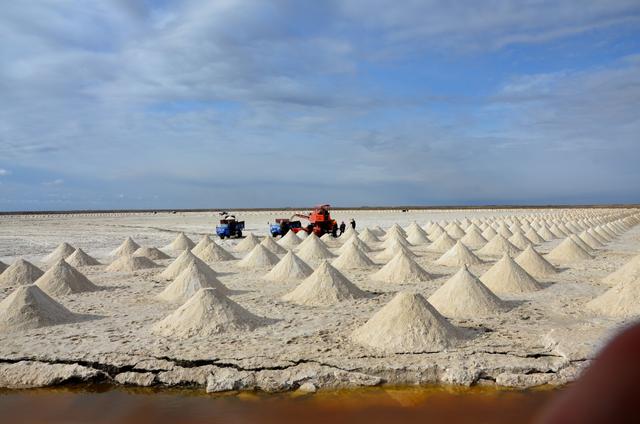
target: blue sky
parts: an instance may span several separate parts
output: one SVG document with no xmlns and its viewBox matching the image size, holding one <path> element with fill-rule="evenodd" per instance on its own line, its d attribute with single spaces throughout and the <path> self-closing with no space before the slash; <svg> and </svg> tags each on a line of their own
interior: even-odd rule
<svg viewBox="0 0 640 424">
<path fill-rule="evenodd" d="M 0 24 L 0 210 L 135 208 L 265 207 L 306 205 L 325 202 L 341 205 L 640 202 L 640 5 L 637 0 L 579 1 L 433 1 L 349 0 L 333 1 L 255 0 L 185 1 L 85 0 L 41 0 L 3 4 Z"/>
</svg>

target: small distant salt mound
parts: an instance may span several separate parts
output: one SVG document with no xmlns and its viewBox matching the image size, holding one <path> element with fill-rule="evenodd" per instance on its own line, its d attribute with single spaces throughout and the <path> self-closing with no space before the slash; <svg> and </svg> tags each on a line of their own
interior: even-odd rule
<svg viewBox="0 0 640 424">
<path fill-rule="evenodd" d="M 345 242 L 338 250 L 340 254 L 344 253 L 347 249 L 349 249 L 351 245 L 355 245 L 358 249 L 366 253 L 368 253 L 372 251 L 372 250 L 367 244 L 362 241 L 357 237 L 352 236 L 352 237 Z"/>
<path fill-rule="evenodd" d="M 43 262 L 48 265 L 52 265 L 61 259 L 65 259 L 73 253 L 74 253 L 76 249 L 68 243 L 64 242 L 59 245 L 48 255 L 43 258 Z"/>
<path fill-rule="evenodd" d="M 100 265 L 101 263 L 94 258 L 84 252 L 81 248 L 77 248 L 75 252 L 66 258 L 66 262 L 73 267 L 88 266 Z"/>
<path fill-rule="evenodd" d="M 185 303 L 164 319 L 153 325 L 152 332 L 165 337 L 188 338 L 196 335 L 201 338 L 231 331 L 250 331 L 266 324 L 266 320 L 253 314 L 235 302 L 231 300 L 218 290 L 214 288 L 203 288 L 198 291 Z"/>
<path fill-rule="evenodd" d="M 487 226 L 487 227 L 481 234 L 486 240 L 490 240 L 494 238 L 497 234 L 497 233 L 491 226 Z"/>
<path fill-rule="evenodd" d="M 627 317 L 632 317 L 640 315 L 640 282 L 638 280 L 631 282 L 622 282 L 611 288 L 598 297 L 587 303 L 587 308 L 591 310 L 608 316 Z"/>
<path fill-rule="evenodd" d="M 453 247 L 457 242 L 452 238 L 444 231 L 433 243 L 425 249 L 431 252 L 442 253 L 447 251 Z"/>
<path fill-rule="evenodd" d="M 377 312 L 362 326 L 358 328 L 351 334 L 351 338 L 355 343 L 386 352 L 391 353 L 411 353 L 434 352 L 440 351 L 456 345 L 463 339 L 462 332 L 451 324 L 421 295 L 416 293 L 400 292 L 386 305 Z"/>
<path fill-rule="evenodd" d="M 409 283 L 430 281 L 433 277 L 426 271 L 409 255 L 405 251 L 400 251 L 383 267 L 371 276 L 372 279 L 379 281 L 393 283 Z"/>
<path fill-rule="evenodd" d="M 140 257 L 145 257 L 152 260 L 158 260 L 169 259 L 170 256 L 158 249 L 154 247 L 141 247 L 134 251 L 133 256 Z"/>
<path fill-rule="evenodd" d="M 214 270 L 209 267 L 206 263 L 197 257 L 189 250 L 184 250 L 161 274 L 160 272 L 159 277 L 168 280 L 174 279 L 193 262 L 196 262 L 204 272 L 210 273 L 211 277 L 218 277 Z"/>
<path fill-rule="evenodd" d="M 566 237 L 560 244 L 547 254 L 547 259 L 558 264 L 564 264 L 593 258 L 592 255 L 585 250 L 570 237 Z"/>
<path fill-rule="evenodd" d="M 260 244 L 266 248 L 270 251 L 276 254 L 283 254 L 287 253 L 287 249 L 284 248 L 275 242 L 272 237 L 267 236 L 264 239 Z"/>
<path fill-rule="evenodd" d="M 209 236 L 207 235 L 203 235 L 196 245 L 191 249 L 192 253 L 197 256 L 208 246 L 213 242 Z"/>
<path fill-rule="evenodd" d="M 543 224 L 537 232 L 545 241 L 550 241 L 556 238 L 556 236 L 551 232 L 547 226 Z"/>
<path fill-rule="evenodd" d="M 472 274 L 468 270 L 465 265 L 462 268 L 430 296 L 428 300 L 440 313 L 447 317 L 468 319 L 478 317 L 489 316 L 508 309 L 507 304 L 498 297 L 494 293 Z"/>
<path fill-rule="evenodd" d="M 504 222 L 502 222 L 496 231 L 496 232 L 502 236 L 506 239 L 510 238 L 513 234 L 508 228 Z"/>
<path fill-rule="evenodd" d="M 556 274 L 558 271 L 553 265 L 544 258 L 530 245 L 514 260 L 519 265 L 528 273 L 533 276 L 538 278 Z"/>
<path fill-rule="evenodd" d="M 51 296 L 64 295 L 98 290 L 98 287 L 91 282 L 87 277 L 70 265 L 66 263 L 64 259 L 59 260 L 35 282 L 38 287 Z"/>
<path fill-rule="evenodd" d="M 396 223 L 395 223 L 387 230 L 383 239 L 387 240 L 386 239 L 393 236 L 399 236 L 403 237 L 403 238 L 407 236 L 406 232 Z"/>
<path fill-rule="evenodd" d="M 546 241 L 532 228 L 530 228 L 525 232 L 524 236 L 534 244 L 537 245 L 542 243 Z"/>
<path fill-rule="evenodd" d="M 451 223 L 445 227 L 445 231 L 454 239 L 458 239 L 463 238 L 466 233 L 457 223 L 453 222 Z"/>
<path fill-rule="evenodd" d="M 416 256 L 409 248 L 402 244 L 398 242 L 387 247 L 381 252 L 376 255 L 376 259 L 383 261 L 387 261 L 394 258 L 399 252 L 404 252 L 407 256 L 414 257 Z"/>
<path fill-rule="evenodd" d="M 214 288 L 225 294 L 229 292 L 228 288 L 204 269 L 200 267 L 194 262 L 193 262 L 182 271 L 171 284 L 168 285 L 158 296 L 158 298 L 167 302 L 178 303 L 184 303 L 202 288 Z"/>
<path fill-rule="evenodd" d="M 503 254 L 514 255 L 519 254 L 520 250 L 511 243 L 501 234 L 497 234 L 482 248 L 477 251 L 478 254 L 492 256 L 502 256 Z"/>
<path fill-rule="evenodd" d="M 502 258 L 480 277 L 480 280 L 495 293 L 525 293 L 539 290 L 543 288 L 538 282 L 519 265 L 507 254 L 504 254 Z"/>
<path fill-rule="evenodd" d="M 382 244 L 382 248 L 383 246 L 385 248 L 398 243 L 410 248 L 411 244 L 406 240 L 406 238 L 398 234 L 395 234 L 390 236 L 386 238 Z"/>
<path fill-rule="evenodd" d="M 0 262 L 0 274 L 2 274 L 8 267 L 8 265 L 7 265 L 1 261 Z"/>
<path fill-rule="evenodd" d="M 568 234 L 562 231 L 557 225 L 558 224 L 553 224 L 550 228 L 549 226 L 549 230 L 554 236 L 554 238 L 563 238 L 567 237 Z"/>
<path fill-rule="evenodd" d="M 313 273 L 313 269 L 293 252 L 289 251 L 263 278 L 269 281 L 279 282 L 283 282 L 302 279 L 308 277 Z"/>
<path fill-rule="evenodd" d="M 483 263 L 480 259 L 465 246 L 462 242 L 458 241 L 456 244 L 439 258 L 435 262 L 440 265 L 455 267 L 453 266 L 472 265 Z"/>
<path fill-rule="evenodd" d="M 586 231 L 581 232 L 578 236 L 589 248 L 594 249 L 602 248 L 604 245 L 601 243 L 599 241 Z"/>
<path fill-rule="evenodd" d="M 353 269 L 366 268 L 376 265 L 367 255 L 364 251 L 360 249 L 357 243 L 349 243 L 345 244 L 346 248 L 342 249 L 339 257 L 331 263 L 333 266 L 339 269 Z"/>
<path fill-rule="evenodd" d="M 598 233 L 595 229 L 596 228 L 587 228 L 589 229 L 585 230 L 587 234 L 595 239 L 600 245 L 604 246 L 610 241 L 608 238 L 604 237 Z"/>
<path fill-rule="evenodd" d="M 29 285 L 33 283 L 45 273 L 34 265 L 21 258 L 14 261 L 0 276 L 0 287 L 14 285 Z"/>
<path fill-rule="evenodd" d="M 607 241 L 611 241 L 616 238 L 616 234 L 606 228 L 607 227 L 601 226 L 599 226 L 595 228 L 596 232 Z"/>
<path fill-rule="evenodd" d="M 428 236 L 431 240 L 435 240 L 441 236 L 442 234 L 446 233 L 442 227 L 438 224 L 434 224 L 428 234 Z"/>
<path fill-rule="evenodd" d="M 569 237 L 570 238 L 584 250 L 589 253 L 591 254 L 593 251 L 593 249 L 579 237 L 578 236 L 574 234 L 570 234 Z"/>
<path fill-rule="evenodd" d="M 463 244 L 472 249 L 478 249 L 484 246 L 488 242 L 481 234 L 475 225 L 474 227 L 469 229 L 465 235 L 460 240 Z"/>
<path fill-rule="evenodd" d="M 110 255 L 113 257 L 117 257 L 123 255 L 131 255 L 141 246 L 130 237 L 127 237 L 120 245 L 120 246 L 113 250 Z"/>
<path fill-rule="evenodd" d="M 233 255 L 215 242 L 210 243 L 195 255 L 205 262 L 209 263 L 214 262 L 227 261 L 236 259 Z"/>
<path fill-rule="evenodd" d="M 329 250 L 325 244 L 314 235 L 310 235 L 303 243 L 298 251 L 298 256 L 304 260 L 308 262 L 312 262 L 327 259 L 335 257 Z"/>
<path fill-rule="evenodd" d="M 358 238 L 364 242 L 367 243 L 376 243 L 380 242 L 380 240 L 376 234 L 368 228 L 366 228 L 359 234 Z"/>
<path fill-rule="evenodd" d="M 421 245 L 429 244 L 431 242 L 427 236 L 424 232 L 420 232 L 414 231 L 408 235 L 407 240 L 411 244 L 416 246 Z"/>
<path fill-rule="evenodd" d="M 146 269 L 156 268 L 160 266 L 154 262 L 150 259 L 143 256 L 121 255 L 104 270 L 110 272 L 133 272 Z"/>
<path fill-rule="evenodd" d="M 336 269 L 326 261 L 323 261 L 314 272 L 301 283 L 291 292 L 282 297 L 283 300 L 302 305 L 317 306 L 323 306 L 332 305 L 344 301 L 367 297 L 367 293 L 361 290 Z"/>
<path fill-rule="evenodd" d="M 168 245 L 164 248 L 176 253 L 180 253 L 188 249 L 189 251 L 195 247 L 195 243 L 190 239 L 182 232 Z"/>
<path fill-rule="evenodd" d="M 630 260 L 617 270 L 605 277 L 602 281 L 607 284 L 614 285 L 622 283 L 636 283 L 640 286 L 640 255 L 636 255 Z"/>
<path fill-rule="evenodd" d="M 522 250 L 526 249 L 526 247 L 533 243 L 520 232 L 515 232 L 508 240 L 509 242 L 519 249 Z"/>
<path fill-rule="evenodd" d="M 260 239 L 252 233 L 249 233 L 246 237 L 235 246 L 234 251 L 239 252 L 249 252 L 254 249 L 256 245 L 260 244 Z M 291 233 L 290 230 L 287 234 Z"/>
<path fill-rule="evenodd" d="M 251 269 L 256 268 L 261 268 L 270 267 L 277 264 L 280 260 L 277 255 L 270 251 L 262 245 L 258 244 L 241 260 L 237 264 L 238 267 Z"/>
<path fill-rule="evenodd" d="M 0 332 L 20 331 L 74 322 L 78 320 L 78 316 L 68 310 L 45 293 L 38 287 L 34 285 L 26 285 L 19 287 L 0 303 Z"/>
</svg>

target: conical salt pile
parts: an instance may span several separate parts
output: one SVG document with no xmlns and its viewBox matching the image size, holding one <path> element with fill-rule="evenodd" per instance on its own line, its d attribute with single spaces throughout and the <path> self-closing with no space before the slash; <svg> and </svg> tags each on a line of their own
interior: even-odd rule
<svg viewBox="0 0 640 424">
<path fill-rule="evenodd" d="M 366 243 L 376 243 L 380 242 L 380 240 L 375 233 L 368 228 L 365 228 L 358 236 L 359 239 Z"/>
<path fill-rule="evenodd" d="M 12 285 L 29 285 L 33 283 L 45 273 L 34 265 L 21 258 L 14 261 L 0 276 L 0 287 Z"/>
<path fill-rule="evenodd" d="M 435 262 L 440 265 L 455 267 L 466 265 L 473 265 L 482 263 L 482 261 L 473 253 L 459 240 L 455 245 L 438 259 Z"/>
<path fill-rule="evenodd" d="M 307 262 L 312 262 L 330 258 L 333 258 L 334 256 L 329 250 L 324 243 L 320 240 L 314 235 L 311 235 L 303 242 L 304 246 L 301 245 L 300 249 L 298 251 L 298 256 Z"/>
<path fill-rule="evenodd" d="M 405 252 L 401 251 L 383 267 L 371 276 L 372 279 L 379 281 L 393 283 L 409 283 L 430 281 L 433 277 L 426 271 Z"/>
<path fill-rule="evenodd" d="M 344 301 L 367 297 L 367 294 L 356 286 L 337 270 L 326 261 L 323 261 L 314 272 L 301 283 L 291 292 L 282 297 L 283 300 L 302 305 L 317 306 L 322 306 L 333 305 L 339 302 Z"/>
<path fill-rule="evenodd" d="M 154 247 L 141 247 L 134 251 L 133 256 L 145 257 L 152 260 L 158 260 L 169 259 L 170 256 L 158 249 Z"/>
<path fill-rule="evenodd" d="M 463 338 L 461 331 L 452 325 L 421 295 L 416 293 L 400 292 L 386 305 L 377 312 L 362 326 L 358 328 L 351 334 L 351 338 L 355 343 L 386 352 L 393 353 L 411 353 L 434 352 L 443 350 L 458 344 Z"/>
<path fill-rule="evenodd" d="M 45 293 L 38 287 L 34 285 L 27 285 L 19 287 L 0 303 L 0 332 L 19 331 L 74 322 L 78 320 L 78 316 L 68 310 Z"/>
<path fill-rule="evenodd" d="M 514 260 L 519 265 L 528 273 L 534 277 L 538 278 L 556 274 L 558 271 L 553 265 L 544 258 L 530 245 Z"/>
<path fill-rule="evenodd" d="M 237 266 L 243 268 L 257 268 L 270 267 L 277 264 L 280 260 L 277 255 L 270 251 L 262 245 L 258 244 L 252 249 L 250 253 L 237 263 Z"/>
<path fill-rule="evenodd" d="M 504 254 L 502 258 L 479 278 L 489 289 L 496 293 L 524 293 L 539 290 L 543 288 L 538 282 L 519 265 L 507 254 Z"/>
<path fill-rule="evenodd" d="M 313 273 L 313 269 L 293 252 L 289 251 L 263 278 L 270 281 L 281 282 L 304 279 Z"/>
<path fill-rule="evenodd" d="M 602 248 L 604 245 L 601 243 L 599 241 L 586 231 L 582 231 L 578 236 L 586 245 L 592 249 L 595 249 Z"/>
<path fill-rule="evenodd" d="M 453 247 L 457 242 L 452 238 L 445 232 L 440 235 L 433 243 L 425 249 L 432 252 L 442 253 L 446 252 Z"/>
<path fill-rule="evenodd" d="M 375 263 L 368 257 L 366 253 L 359 248 L 358 244 L 354 243 L 345 244 L 346 249 L 341 249 L 341 253 L 339 257 L 331 263 L 333 266 L 339 269 L 354 269 L 365 268 L 375 266 Z"/>
<path fill-rule="evenodd" d="M 64 242 L 59 245 L 48 255 L 43 258 L 43 262 L 48 265 L 52 265 L 61 259 L 64 259 L 71 255 L 76 249 L 68 243 Z"/>
<path fill-rule="evenodd" d="M 598 297 L 587 303 L 587 308 L 605 315 L 621 317 L 632 317 L 640 315 L 640 279 L 632 282 L 622 282 L 611 288 Z"/>
<path fill-rule="evenodd" d="M 75 252 L 66 258 L 66 262 L 73 267 L 88 266 L 100 265 L 101 263 L 94 258 L 84 252 L 81 248 L 77 248 Z"/>
<path fill-rule="evenodd" d="M 514 255 L 519 254 L 520 250 L 508 241 L 505 237 L 500 234 L 497 234 L 482 248 L 477 251 L 478 254 L 492 256 L 502 256 L 503 254 Z"/>
<path fill-rule="evenodd" d="M 526 238 L 530 240 L 534 245 L 537 245 L 542 243 L 546 241 L 532 228 L 529 228 L 525 233 Z"/>
<path fill-rule="evenodd" d="M 382 245 L 385 248 L 399 243 L 407 247 L 410 247 L 411 245 L 404 237 L 398 234 L 394 234 L 386 238 Z"/>
<path fill-rule="evenodd" d="M 579 237 L 574 234 L 570 234 L 569 237 L 570 238 L 579 246 L 584 250 L 589 253 L 591 254 L 593 251 L 593 249 Z"/>
<path fill-rule="evenodd" d="M 8 267 L 8 265 L 7 265 L 1 261 L 0 262 L 0 274 L 2 274 Z"/>
<path fill-rule="evenodd" d="M 471 228 L 460 240 L 463 244 L 472 249 L 478 249 L 486 245 L 487 241 L 480 233 L 477 228 Z"/>
<path fill-rule="evenodd" d="M 150 259 L 143 256 L 121 255 L 105 269 L 108 272 L 133 272 L 141 270 L 155 268 L 160 266 L 154 262 Z"/>
<path fill-rule="evenodd" d="M 279 245 L 287 249 L 292 250 L 302 243 L 302 240 L 292 231 L 288 231 L 281 239 L 277 241 Z"/>
<path fill-rule="evenodd" d="M 428 298 L 429 303 L 435 307 L 440 313 L 447 317 L 466 319 L 493 315 L 508 308 L 507 304 L 498 297 L 494 293 L 472 274 L 468 270 L 466 266 L 464 266 Z"/>
<path fill-rule="evenodd" d="M 252 233 L 249 233 L 249 235 L 245 237 L 242 241 L 237 244 L 233 250 L 237 252 L 249 252 L 254 249 L 256 245 L 260 244 L 260 239 Z"/>
<path fill-rule="evenodd" d="M 507 240 L 511 243 L 517 248 L 521 250 L 528 248 L 526 247 L 532 244 L 531 240 L 530 240 L 524 236 L 521 232 L 516 232 Z"/>
<path fill-rule="evenodd" d="M 215 262 L 234 260 L 236 259 L 232 254 L 216 243 L 212 241 L 212 242 L 202 249 L 196 254 L 197 257 L 208 263 Z"/>
<path fill-rule="evenodd" d="M 496 232 L 502 236 L 506 239 L 507 239 L 513 235 L 513 234 L 508 228 L 504 222 L 503 221 L 497 229 Z"/>
<path fill-rule="evenodd" d="M 622 283 L 634 283 L 640 284 L 640 255 L 635 256 L 620 268 L 607 276 L 602 280 L 605 284 L 616 285 Z"/>
<path fill-rule="evenodd" d="M 198 256 L 200 252 L 201 252 L 208 246 L 213 242 L 209 236 L 207 235 L 203 235 L 201 239 L 199 241 L 191 250 L 194 255 Z"/>
<path fill-rule="evenodd" d="M 266 248 L 270 251 L 276 254 L 286 254 L 288 250 L 284 248 L 275 242 L 272 237 L 267 236 L 264 239 L 260 244 Z"/>
<path fill-rule="evenodd" d="M 117 257 L 123 255 L 131 255 L 141 246 L 130 237 L 127 237 L 118 247 L 111 252 L 110 256 Z"/>
<path fill-rule="evenodd" d="M 452 238 L 457 239 L 464 237 L 465 233 L 463 229 L 456 223 L 452 223 L 445 227 L 445 230 Z"/>
<path fill-rule="evenodd" d="M 344 253 L 347 249 L 349 249 L 351 245 L 355 245 L 358 249 L 366 253 L 368 253 L 372 251 L 372 250 L 367 244 L 362 241 L 357 237 L 352 237 L 343 244 L 338 250 L 340 254 Z"/>
<path fill-rule="evenodd" d="M 385 262 L 389 260 L 394 258 L 399 252 L 404 252 L 407 256 L 414 257 L 416 256 L 410 249 L 401 243 L 398 242 L 393 245 L 386 247 L 383 251 L 379 253 L 375 256 L 377 260 L 385 261 Z"/>
<path fill-rule="evenodd" d="M 190 299 L 171 314 L 151 327 L 152 332 L 165 337 L 186 338 L 194 336 L 202 338 L 229 331 L 249 331 L 266 324 L 266 320 L 251 313 L 235 302 L 231 300 L 215 288 L 203 288 L 194 294 Z"/>
<path fill-rule="evenodd" d="M 190 250 L 195 247 L 195 243 L 182 232 L 168 245 L 164 248 L 176 253 L 180 253 L 186 250 Z"/>
<path fill-rule="evenodd" d="M 227 287 L 205 270 L 200 267 L 194 262 L 193 262 L 179 274 L 174 281 L 165 288 L 158 296 L 159 299 L 169 302 L 182 304 L 192 297 L 195 293 L 204 288 L 214 288 L 225 294 L 229 292 Z"/>
<path fill-rule="evenodd" d="M 413 231 L 408 235 L 407 240 L 410 244 L 415 245 L 415 246 L 428 244 L 431 242 L 427 236 L 424 232 Z"/>
<path fill-rule="evenodd" d="M 208 266 L 205 262 L 198 258 L 189 250 L 184 250 L 162 273 L 158 274 L 160 278 L 170 280 L 174 279 L 193 262 L 196 262 L 204 272 L 209 273 L 213 277 L 217 277 L 215 271 Z"/>
<path fill-rule="evenodd" d="M 38 287 L 51 296 L 66 295 L 76 293 L 94 291 L 99 289 L 81 273 L 70 265 L 66 263 L 64 259 L 61 259 L 41 276 L 35 283 Z"/>
<path fill-rule="evenodd" d="M 590 228 L 586 230 L 585 230 L 587 234 L 595 239 L 600 245 L 605 246 L 610 240 L 606 237 L 604 237 L 597 232 L 595 228 Z"/>
<path fill-rule="evenodd" d="M 542 225 L 540 229 L 537 232 L 540 236 L 542 238 L 546 241 L 550 241 L 556 238 L 555 236 L 549 229 L 546 225 Z"/>
<path fill-rule="evenodd" d="M 490 240 L 494 238 L 497 234 L 497 232 L 490 226 L 488 226 L 481 234 L 486 240 Z"/>
<path fill-rule="evenodd" d="M 593 258 L 590 253 L 589 253 L 577 244 L 571 237 L 566 237 L 560 244 L 547 254 L 547 259 L 558 264 L 564 264 L 577 261 L 589 259 Z"/>
</svg>

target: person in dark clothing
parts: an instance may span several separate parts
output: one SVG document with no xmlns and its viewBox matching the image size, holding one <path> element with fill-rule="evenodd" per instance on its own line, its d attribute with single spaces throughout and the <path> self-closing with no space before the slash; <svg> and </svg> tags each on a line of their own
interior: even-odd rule
<svg viewBox="0 0 640 424">
<path fill-rule="evenodd" d="M 350 221 L 350 223 L 353 229 L 357 228 L 356 227 L 356 223 L 354 219 L 352 218 Z"/>
<path fill-rule="evenodd" d="M 346 224 L 342 221 L 339 227 L 340 233 L 341 236 L 344 232 L 346 228 Z"/>
</svg>

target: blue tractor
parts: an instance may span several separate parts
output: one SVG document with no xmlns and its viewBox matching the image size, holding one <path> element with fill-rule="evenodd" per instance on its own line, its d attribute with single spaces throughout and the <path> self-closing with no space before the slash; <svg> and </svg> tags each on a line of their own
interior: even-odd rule
<svg viewBox="0 0 640 424">
<path fill-rule="evenodd" d="M 273 237 L 283 236 L 290 230 L 296 232 L 300 230 L 302 226 L 300 221 L 292 221 L 288 219 L 278 218 L 275 223 L 270 225 L 270 232 Z"/>
<path fill-rule="evenodd" d="M 244 221 L 237 221 L 234 216 L 229 216 L 221 219 L 219 225 L 216 226 L 216 233 L 221 239 L 235 237 L 233 236 L 240 238 L 245 227 Z"/>
</svg>

